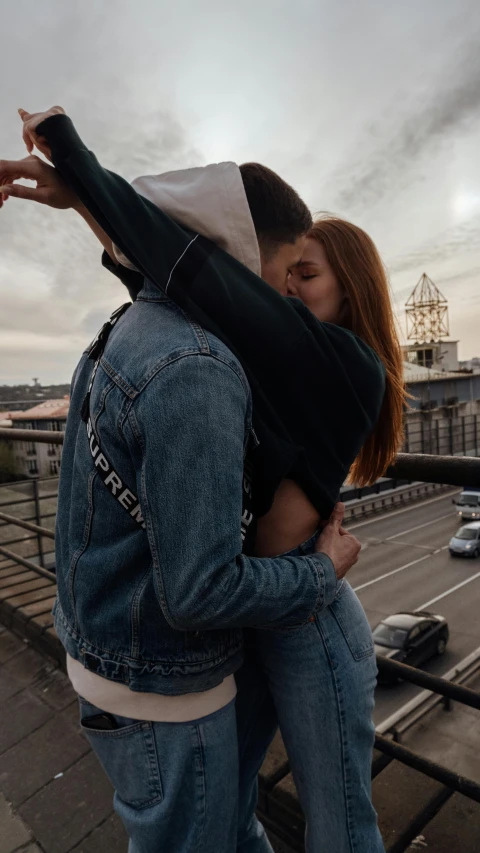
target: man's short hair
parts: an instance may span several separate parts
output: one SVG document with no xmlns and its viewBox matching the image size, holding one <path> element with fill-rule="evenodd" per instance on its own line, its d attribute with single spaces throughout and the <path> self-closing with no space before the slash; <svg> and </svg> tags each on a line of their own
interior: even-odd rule
<svg viewBox="0 0 480 853">
<path fill-rule="evenodd" d="M 273 255 L 281 244 L 294 242 L 309 231 L 312 226 L 312 217 L 308 208 L 294 189 L 272 170 L 258 163 L 246 163 L 239 166 L 242 177 L 247 199 L 260 247 L 265 255 Z"/>
</svg>

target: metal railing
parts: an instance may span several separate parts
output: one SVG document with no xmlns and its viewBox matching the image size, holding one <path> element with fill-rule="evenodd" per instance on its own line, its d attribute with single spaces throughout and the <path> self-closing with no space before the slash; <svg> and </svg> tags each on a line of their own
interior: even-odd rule
<svg viewBox="0 0 480 853">
<path fill-rule="evenodd" d="M 51 561 L 53 550 L 48 548 L 48 540 L 53 539 L 53 531 L 44 525 L 56 517 L 57 489 L 58 477 L 42 478 L 33 477 L 27 480 L 0 484 L 0 547 L 20 546 L 21 558 L 38 558 L 38 564 L 44 569 Z M 29 534 L 20 536 L 11 532 L 19 528 Z M 18 515 L 11 515 L 14 508 Z"/>
<path fill-rule="evenodd" d="M 450 416 L 438 418 L 433 415 L 432 411 L 414 409 L 405 419 L 405 432 L 404 449 L 409 453 L 430 453 L 438 455 L 468 455 L 477 456 L 480 452 L 480 417 L 476 414 L 455 416 L 452 409 Z"/>
<path fill-rule="evenodd" d="M 387 472 L 388 476 L 401 480 L 435 483 L 457 486 L 480 486 L 480 458 L 413 454 L 399 454 L 395 463 Z M 388 732 L 384 730 L 376 735 L 375 747 L 386 756 L 382 768 L 394 758 L 454 790 L 480 803 L 480 783 L 464 777 L 416 753 L 397 742 L 394 729 L 391 739 L 384 735 Z M 446 699 L 480 710 L 480 694 L 464 686 L 413 668 L 405 664 L 379 657 L 377 663 L 381 672 L 418 685 Z M 56 432 L 0 428 L 0 439 L 62 444 L 64 434 Z M 53 532 L 30 520 L 20 519 L 2 511 L 0 503 L 0 520 L 5 524 L 13 524 L 39 537 L 54 538 Z M 51 573 L 44 568 L 6 548 L 4 542 L 0 547 L 0 553 L 39 574 L 51 578 Z M 28 499 L 13 501 L 10 506 L 23 503 Z"/>
</svg>

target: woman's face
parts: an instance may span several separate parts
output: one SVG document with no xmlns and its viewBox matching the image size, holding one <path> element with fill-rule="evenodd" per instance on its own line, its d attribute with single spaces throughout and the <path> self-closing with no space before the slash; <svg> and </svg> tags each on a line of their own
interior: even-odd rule
<svg viewBox="0 0 480 853">
<path fill-rule="evenodd" d="M 327 260 L 324 247 L 313 238 L 308 237 L 300 263 L 294 268 L 288 282 L 288 296 L 295 296 L 301 300 L 319 320 L 326 322 L 339 323 L 345 313 L 347 299 L 344 291 Z"/>
</svg>

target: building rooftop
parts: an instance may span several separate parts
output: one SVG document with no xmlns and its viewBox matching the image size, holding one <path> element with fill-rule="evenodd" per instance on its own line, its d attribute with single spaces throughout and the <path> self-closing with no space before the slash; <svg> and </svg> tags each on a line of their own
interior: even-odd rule
<svg viewBox="0 0 480 853">
<path fill-rule="evenodd" d="M 69 398 L 63 398 L 44 401 L 25 411 L 11 412 L 8 415 L 11 420 L 15 422 L 20 421 L 44 420 L 59 419 L 66 419 L 69 408 Z"/>
<path fill-rule="evenodd" d="M 415 381 L 423 379 L 428 379 L 444 377 L 446 373 L 437 370 L 408 362 L 403 363 L 405 381 Z"/>
</svg>

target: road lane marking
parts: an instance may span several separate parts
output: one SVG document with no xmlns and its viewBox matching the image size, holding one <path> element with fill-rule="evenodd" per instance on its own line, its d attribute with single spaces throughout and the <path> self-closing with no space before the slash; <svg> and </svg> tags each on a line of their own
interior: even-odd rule
<svg viewBox="0 0 480 853">
<path fill-rule="evenodd" d="M 441 500 L 450 497 L 454 494 L 459 493 L 461 489 L 457 488 L 451 491 L 425 501 L 419 501 L 408 507 L 392 512 L 385 511 L 385 514 L 377 514 L 374 518 L 361 522 L 357 524 L 349 525 L 347 520 L 348 530 L 350 531 L 373 523 L 377 523 L 407 512 L 417 509 Z"/>
<path fill-rule="evenodd" d="M 389 541 L 393 539 L 397 539 L 412 532 L 416 531 L 444 519 L 448 518 L 452 518 L 452 512 L 449 513 L 423 523 L 403 531 L 399 533 L 385 538 L 383 541 Z"/>
<path fill-rule="evenodd" d="M 448 548 L 450 546 L 446 545 L 434 550 L 434 551 L 406 564 L 365 583 L 354 588 L 354 592 L 357 592 L 363 589 L 390 577 L 423 561 L 432 557 Z"/>
<path fill-rule="evenodd" d="M 415 608 L 415 612 L 425 609 L 451 594 L 457 590 L 477 579 L 480 578 L 480 571 L 478 573 L 454 586 L 445 592 L 426 602 L 419 607 Z"/>
<path fill-rule="evenodd" d="M 415 548 L 417 549 L 426 550 L 430 552 L 432 551 L 432 546 L 428 546 L 410 543 L 411 542 L 400 541 L 396 541 L 396 538 L 389 541 L 391 545 L 399 545 L 403 547 Z M 383 540 L 386 541 L 388 540 Z"/>
</svg>

